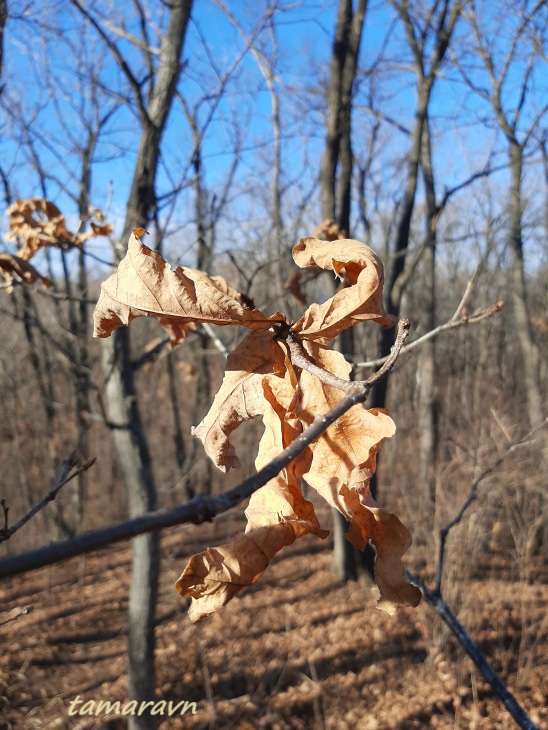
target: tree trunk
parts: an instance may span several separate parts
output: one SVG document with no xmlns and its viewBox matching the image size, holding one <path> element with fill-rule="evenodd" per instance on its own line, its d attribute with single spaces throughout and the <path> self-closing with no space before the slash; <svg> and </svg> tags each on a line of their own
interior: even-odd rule
<svg viewBox="0 0 548 730">
<path fill-rule="evenodd" d="M 527 406 L 527 413 L 530 427 L 534 428 L 542 423 L 544 418 L 542 392 L 540 380 L 539 357 L 538 347 L 533 339 L 527 300 L 523 255 L 522 222 L 523 209 L 522 204 L 521 190 L 523 163 L 523 148 L 512 140 L 509 152 L 511 177 L 510 206 L 510 246 L 512 254 L 512 300 L 516 334 L 523 361 L 523 375 Z"/>
<path fill-rule="evenodd" d="M 103 370 L 105 374 L 105 392 L 109 413 L 109 423 L 119 464 L 123 473 L 128 497 L 129 516 L 133 517 L 156 509 L 156 493 L 149 450 L 138 406 L 131 362 L 129 332 L 128 328 L 120 328 L 113 337 L 106 339 L 103 349 Z M 128 696 L 130 700 L 146 701 L 153 699 L 155 688 L 154 663 L 154 621 L 160 559 L 159 550 L 159 532 L 136 537 L 132 543 L 132 568 L 129 601 L 128 632 Z M 147 730 L 155 725 L 151 718 L 131 716 L 130 727 L 134 730 Z"/>
<path fill-rule="evenodd" d="M 512 254 L 512 300 L 515 329 L 523 365 L 523 378 L 526 400 L 527 417 L 531 429 L 540 426 L 544 419 L 544 409 L 543 392 L 540 375 L 540 360 L 538 347 L 533 337 L 528 306 L 524 266 L 522 228 L 522 220 L 523 210 L 521 192 L 523 165 L 523 148 L 512 139 L 509 152 L 511 177 L 510 218 L 510 246 Z M 541 511 L 545 516 L 543 521 L 539 521 L 529 540 L 532 550 L 537 552 L 548 533 L 548 520 L 546 516 L 546 495 L 541 490 Z M 548 474 L 548 436 L 544 427 L 538 435 L 539 445 L 539 476 L 541 485 L 545 485 Z"/>
<path fill-rule="evenodd" d="M 436 448 L 437 443 L 436 424 L 435 373 L 435 338 L 425 342 L 419 351 L 417 367 L 418 398 L 419 462 L 418 484 L 419 492 L 419 518 L 422 527 L 430 532 L 434 527 Z M 422 280 L 420 308 L 420 322 L 425 332 L 435 328 L 435 273 L 437 226 L 439 214 L 436 199 L 431 150 L 431 143 L 429 119 L 426 114 L 423 127 L 422 158 L 422 166 L 426 193 L 427 211 L 425 248 L 422 258 Z"/>
<path fill-rule="evenodd" d="M 353 163 L 351 140 L 352 91 L 354 83 L 366 9 L 368 0 L 359 0 L 357 8 L 353 11 L 351 0 L 340 0 L 337 19 L 331 64 L 331 75 L 328 93 L 328 110 L 326 139 L 321 168 L 321 193 L 322 219 L 332 219 L 337 221 L 340 230 L 350 235 L 351 186 Z M 348 528 L 346 521 L 338 511 L 333 510 L 334 554 L 334 570 L 342 581 L 355 580 L 360 570 L 363 554 L 345 540 L 344 535 Z M 354 342 L 353 331 L 349 327 L 337 340 L 334 347 L 351 359 L 354 354 Z M 338 180 L 337 171 L 340 166 Z"/>
<path fill-rule="evenodd" d="M 156 492 L 147 441 L 138 406 L 138 394 L 135 388 L 130 349 L 130 331 L 126 328 L 120 328 L 104 341 L 103 358 L 110 423 L 117 457 L 123 473 L 127 491 L 130 516 L 136 516 L 154 509 L 156 505 Z M 130 194 L 128 199 L 122 241 L 124 249 L 133 227 L 146 227 L 156 209 L 156 193 L 155 182 L 162 136 L 172 103 L 181 68 L 180 60 L 193 0 L 174 0 L 170 6 L 170 18 L 160 55 L 160 64 L 147 111 L 141 114 L 142 130 Z M 135 538 L 132 543 L 132 572 L 129 599 L 128 638 L 128 694 L 130 701 L 145 702 L 154 698 L 155 686 L 154 663 L 154 624 L 160 562 L 159 532 Z M 129 717 L 129 730 L 150 730 L 156 727 L 156 719 L 144 714 Z"/>
</svg>

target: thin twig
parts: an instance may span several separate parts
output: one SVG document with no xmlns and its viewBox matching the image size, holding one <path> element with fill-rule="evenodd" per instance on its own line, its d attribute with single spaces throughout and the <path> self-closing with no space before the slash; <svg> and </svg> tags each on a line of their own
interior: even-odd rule
<svg viewBox="0 0 548 730">
<path fill-rule="evenodd" d="M 305 352 L 300 339 L 296 336 L 290 333 L 286 339 L 290 354 L 291 363 L 295 366 L 301 369 L 309 372 L 325 384 L 336 388 L 345 391 L 347 386 L 351 381 L 345 380 L 323 369 L 316 365 L 310 360 Z"/>
<path fill-rule="evenodd" d="M 5 500 L 2 500 L 2 506 L 4 510 L 5 523 L 5 527 L 0 530 L 0 542 L 8 540 L 43 508 L 49 502 L 55 499 L 60 489 L 78 475 L 91 467 L 96 462 L 96 457 L 90 459 L 82 465 L 79 465 L 75 455 L 73 453 L 68 459 L 63 461 L 56 483 L 40 501 L 23 517 L 15 524 L 11 527 L 8 527 L 7 518 L 8 508 L 5 504 Z"/>
<path fill-rule="evenodd" d="M 482 261 L 477 266 L 472 276 L 468 282 L 463 295 L 456 310 L 451 319 L 451 321 L 456 321 L 461 318 L 462 312 L 468 301 L 474 289 L 482 269 Z"/>
<path fill-rule="evenodd" d="M 470 487 L 468 497 L 455 517 L 444 527 L 439 532 L 439 541 L 438 562 L 436 572 L 436 582 L 434 591 L 441 595 L 441 590 L 446 539 L 450 531 L 461 522 L 468 508 L 477 497 L 477 491 L 480 483 L 500 465 L 505 458 L 518 448 L 526 445 L 530 443 L 531 435 L 537 430 L 547 423 L 547 420 L 543 424 L 530 432 L 521 440 L 511 444 L 500 457 L 493 462 L 489 467 L 485 468 L 473 482 Z"/>
<path fill-rule="evenodd" d="M 200 524 L 212 520 L 215 516 L 236 506 L 273 478 L 296 458 L 334 422 L 356 404 L 364 402 L 373 386 L 391 370 L 401 350 L 410 326 L 408 320 L 400 320 L 396 341 L 390 353 L 390 357 L 380 370 L 365 381 L 351 383 L 342 399 L 323 416 L 318 416 L 291 444 L 260 470 L 232 489 L 220 495 L 205 497 L 201 495 L 184 504 L 169 510 L 160 510 L 128 520 L 119 524 L 86 533 L 65 541 L 54 543 L 49 546 L 0 560 L 0 579 L 33 570 L 145 533 L 168 527 L 187 523 Z"/>
<path fill-rule="evenodd" d="M 319 380 L 327 385 L 337 388 L 347 394 L 364 391 L 368 394 L 373 385 L 391 370 L 399 354 L 405 350 L 403 343 L 410 329 L 410 320 L 403 319 L 398 322 L 398 332 L 395 343 L 389 355 L 382 359 L 381 369 L 364 381 L 352 381 L 343 379 L 319 367 L 310 361 L 298 337 L 290 332 L 285 339 L 290 351 L 290 356 L 292 364 L 315 375 Z"/>
<path fill-rule="evenodd" d="M 452 319 L 445 323 L 426 333 L 402 348 L 401 353 L 402 355 L 410 352 L 423 343 L 443 332 L 464 326 L 476 324 L 492 316 L 504 308 L 504 303 L 502 300 L 490 306 L 476 311 L 469 317 L 457 320 Z M 378 367 L 387 361 L 390 356 L 387 356 L 370 361 L 354 363 L 353 368 L 371 368 Z"/>
<path fill-rule="evenodd" d="M 205 322 L 201 324 L 204 330 L 210 338 L 219 352 L 226 358 L 230 355 L 228 350 L 224 344 L 216 334 L 212 326 L 209 323 Z"/>
</svg>

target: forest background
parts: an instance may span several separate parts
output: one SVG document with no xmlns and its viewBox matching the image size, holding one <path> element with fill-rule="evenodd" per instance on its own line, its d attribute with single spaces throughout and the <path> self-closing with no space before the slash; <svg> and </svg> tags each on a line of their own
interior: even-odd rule
<svg viewBox="0 0 548 730">
<path fill-rule="evenodd" d="M 150 244 L 168 261 L 222 275 L 267 314 L 280 310 L 297 319 L 306 303 L 332 295 L 331 275 L 296 277 L 290 248 L 327 218 L 342 232 L 373 247 L 385 265 L 387 310 L 412 320 L 411 341 L 453 319 L 462 324 L 403 355 L 390 379 L 372 397 L 374 405 L 387 405 L 397 424 L 397 435 L 382 446 L 376 490 L 382 506 L 397 512 L 414 536 L 406 562 L 411 572 L 434 579 L 439 530 L 458 514 L 479 474 L 494 467 L 478 487 L 476 500 L 451 535 L 445 559 L 445 596 L 472 633 L 496 634 L 492 649 L 506 679 L 540 713 L 542 667 L 546 664 L 544 567 L 546 460 L 545 404 L 548 286 L 548 139 L 547 8 L 544 2 L 349 2 L 148 2 L 116 3 L 60 0 L 38 4 L 0 2 L 2 27 L 0 172 L 4 207 L 31 196 L 51 200 L 65 217 L 67 230 L 85 234 L 105 219 L 114 227 L 108 236 L 93 237 L 77 246 L 67 238 L 39 248 L 31 264 L 54 285 L 30 287 L 9 275 L 0 293 L 0 380 L 2 493 L 12 521 L 35 505 L 55 482 L 61 461 L 75 450 L 81 463 L 96 455 L 98 460 L 2 547 L 7 556 L 155 509 L 177 505 L 199 494 L 218 494 L 253 472 L 254 449 L 243 448 L 242 470 L 225 475 L 213 468 L 189 430 L 204 417 L 221 380 L 226 357 L 241 335 L 227 328 L 201 327 L 180 347 L 170 351 L 156 323 L 142 319 L 108 343 L 91 340 L 92 314 L 101 282 L 124 255 L 131 228 L 147 227 Z M 339 705 L 329 693 L 329 664 L 310 665 L 306 647 L 296 659 L 318 691 L 298 712 L 289 700 L 272 713 L 272 693 L 288 692 L 301 681 L 286 671 L 283 681 L 247 678 L 240 696 L 232 679 L 205 680 L 204 646 L 188 659 L 186 684 L 176 690 L 182 698 L 208 700 L 197 722 L 235 725 L 222 701 L 264 690 L 266 699 L 237 716 L 284 727 L 357 727 L 344 713 L 374 707 L 379 727 L 417 727 L 405 716 L 406 692 L 397 720 L 384 718 L 388 706 L 363 694 Z M 175 577 L 194 541 L 218 539 L 210 527 L 171 530 L 187 547 L 160 547 L 157 533 L 135 540 L 127 626 L 129 648 L 127 696 L 150 697 L 158 683 L 150 670 L 160 630 L 187 620 L 177 613 L 157 620 L 156 597 L 161 554 Z M 482 723 L 481 699 L 447 635 L 424 618 L 416 637 L 401 639 L 402 652 L 422 641 L 425 687 L 432 667 L 459 679 L 444 690 L 448 704 L 428 711 L 421 722 Z M 26 700 L 12 673 L 36 653 L 16 633 L 48 618 L 37 611 L 5 626 L 15 645 L 4 657 L 10 722 L 37 722 L 44 665 L 29 659 Z M 337 544 L 332 594 L 369 603 L 351 615 L 376 624 L 366 582 L 352 589 L 338 584 L 363 573 L 361 560 L 341 544 L 338 520 L 324 512 Z M 337 345 L 354 364 L 353 378 L 369 375 L 367 363 L 388 352 L 391 334 L 364 325 Z M 45 587 L 32 599 L 45 607 L 59 600 L 61 572 L 48 572 Z M 96 583 L 95 563 L 81 559 L 70 574 L 75 587 Z M 21 253 L 22 241 L 12 239 L 7 216 L 2 222 L 2 253 Z M 13 578 L 2 595 L 9 609 L 22 604 L 21 584 Z M 234 442 L 245 446 L 259 441 L 260 426 L 252 421 Z M 317 579 L 327 581 L 332 557 L 323 543 Z M 505 305 L 477 324 L 464 325 L 468 317 L 503 301 Z M 69 671 L 59 669 L 59 682 L 75 687 Z M 156 651 L 157 675 L 165 673 L 162 651 Z M 100 679 L 101 665 L 89 660 L 91 674 Z M 392 631 L 402 632 L 407 619 L 397 618 Z M 82 614 L 77 592 L 69 610 Z M 259 589 L 244 598 L 250 612 Z M 358 650 L 353 673 L 364 671 Z M 129 589 L 120 588 L 121 614 Z M 48 705 L 52 723 L 62 711 Z M 314 601 L 314 583 L 302 599 Z M 202 642 L 195 631 L 184 642 Z M 495 704 L 486 704 L 491 724 Z"/>
</svg>

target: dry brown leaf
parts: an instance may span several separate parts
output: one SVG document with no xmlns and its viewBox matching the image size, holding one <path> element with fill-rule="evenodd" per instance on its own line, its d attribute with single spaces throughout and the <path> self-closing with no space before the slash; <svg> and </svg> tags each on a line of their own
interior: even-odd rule
<svg viewBox="0 0 548 730">
<path fill-rule="evenodd" d="M 0 271 L 4 279 L 8 286 L 8 291 L 12 291 L 13 287 L 12 285 L 14 281 L 22 281 L 30 284 L 39 283 L 51 288 L 52 283 L 48 278 L 43 276 L 26 260 L 10 254 L 0 254 Z"/>
<path fill-rule="evenodd" d="M 325 431 L 312 445 L 314 471 L 319 473 L 321 469 L 325 469 L 326 476 L 335 477 L 348 486 L 352 488 L 354 484 L 360 485 L 374 473 L 376 466 L 376 454 L 380 448 L 381 439 L 392 436 L 395 432 L 395 424 L 385 411 L 377 409 L 368 410 L 360 404 L 350 409 Z M 301 394 L 298 413 L 304 425 L 309 426 L 315 417 L 323 415 L 342 399 L 341 391 L 324 383 L 304 369 L 299 378 Z M 341 354 L 318 342 L 305 342 L 305 347 L 315 364 L 327 371 L 347 381 L 352 367 Z M 333 468 L 336 464 L 336 474 Z"/>
<path fill-rule="evenodd" d="M 285 282 L 284 288 L 294 296 L 300 304 L 307 305 L 307 300 L 302 288 L 307 283 L 317 278 L 325 269 L 315 266 L 309 266 L 306 271 L 298 270 L 292 273 Z M 329 241 L 341 240 L 346 238 L 346 232 L 341 232 L 337 223 L 331 219 L 326 219 L 319 225 L 315 227 L 311 234 L 312 238 Z"/>
<path fill-rule="evenodd" d="M 294 541 L 295 535 L 291 523 L 279 523 L 273 530 L 271 526 L 259 528 L 249 533 L 238 535 L 228 543 L 219 547 L 210 548 L 192 557 L 175 585 L 181 595 L 192 599 L 188 614 L 190 619 L 194 622 L 200 621 L 223 606 L 242 590 L 256 581 L 267 567 L 270 561 L 279 550 Z"/>
<path fill-rule="evenodd" d="M 102 284 L 100 297 L 94 313 L 94 336 L 107 337 L 116 329 L 139 317 L 155 317 L 170 336 L 172 345 L 180 343 L 197 323 L 207 322 L 219 325 L 239 325 L 254 330 L 267 330 L 276 322 L 286 322 L 285 317 L 278 313 L 268 318 L 258 310 L 249 310 L 231 296 L 222 292 L 210 278 L 201 272 L 182 266 L 173 271 L 160 255 L 144 245 L 134 231 L 129 240 L 128 252 L 119 265 L 117 271 Z"/>
<path fill-rule="evenodd" d="M 35 197 L 16 201 L 7 210 L 10 220 L 10 233 L 6 236 L 7 240 L 18 240 L 22 243 L 18 253 L 19 257 L 28 260 L 41 248 L 49 246 L 58 247 L 65 250 L 79 246 L 88 239 L 97 236 L 108 235 L 112 230 L 112 226 L 103 222 L 101 224 L 91 223 L 91 232 L 76 235 L 67 230 L 65 218 L 55 204 L 47 199 Z"/>
<path fill-rule="evenodd" d="M 181 595 L 191 597 L 189 616 L 192 621 L 199 621 L 223 606 L 244 588 L 256 582 L 277 552 L 303 535 L 313 533 L 323 538 L 329 534 L 320 528 L 311 503 L 304 499 L 300 490 L 300 474 L 295 461 L 266 485 L 253 494 L 246 512 L 248 523 L 245 534 L 237 536 L 226 545 L 209 549 L 192 557 L 176 585 Z M 298 419 L 294 411 L 296 378 L 289 364 L 282 378 L 275 375 L 266 375 L 263 380 L 265 398 L 264 409 L 265 434 L 262 438 L 256 463 L 257 469 L 269 461 L 294 439 L 300 431 Z"/>
<path fill-rule="evenodd" d="M 264 410 L 264 401 L 262 381 L 265 374 L 273 372 L 274 362 L 280 359 L 283 366 L 283 353 L 270 332 L 250 332 L 227 358 L 224 379 L 208 413 L 199 425 L 192 429 L 192 434 L 203 442 L 205 451 L 219 469 L 225 472 L 234 467 L 238 467 L 240 463 L 229 440 L 230 434 L 244 421 L 263 414 Z"/>
<path fill-rule="evenodd" d="M 395 326 L 397 318 L 386 313 L 382 300 L 384 275 L 381 261 L 369 247 L 355 240 L 341 240 L 334 242 L 328 242 L 309 237 L 301 240 L 293 249 L 294 260 L 301 267 L 317 265 L 324 269 L 334 271 L 341 279 L 346 274 L 351 285 L 339 291 L 332 297 L 321 305 L 311 304 L 298 322 L 293 325 L 292 331 L 308 339 L 332 339 L 345 329 L 363 321 L 371 320 L 388 327 Z"/>
<path fill-rule="evenodd" d="M 372 499 L 369 490 L 369 481 L 376 468 L 376 457 L 383 439 L 396 433 L 394 423 L 387 413 L 378 409 L 367 410 L 361 405 L 356 405 L 334 423 L 311 446 L 312 460 L 307 470 L 303 470 L 305 479 L 330 504 L 342 513 L 350 524 L 346 538 L 359 549 L 363 550 L 370 539 L 378 550 L 375 567 L 376 581 L 381 593 L 379 607 L 392 614 L 398 605 L 417 605 L 420 600 L 420 592 L 405 581 L 401 558 L 410 545 L 410 534 L 396 516 L 379 508 Z M 322 383 L 307 371 L 303 371 L 300 378 L 301 399 L 299 414 L 305 425 L 309 425 L 316 416 L 320 416 L 334 406 L 341 398 L 340 391 Z M 307 348 L 315 363 L 324 369 L 347 380 L 351 368 L 342 355 L 319 343 L 307 343 Z"/>
</svg>

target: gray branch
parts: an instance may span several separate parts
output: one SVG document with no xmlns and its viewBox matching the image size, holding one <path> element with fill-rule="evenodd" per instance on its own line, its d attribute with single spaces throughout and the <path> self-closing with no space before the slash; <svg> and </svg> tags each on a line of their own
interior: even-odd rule
<svg viewBox="0 0 548 730">
<path fill-rule="evenodd" d="M 27 514 L 11 527 L 8 527 L 8 514 L 9 508 L 6 504 L 4 498 L 0 501 L 4 514 L 4 527 L 0 529 L 0 543 L 9 539 L 41 510 L 45 507 L 47 503 L 54 500 L 61 488 L 77 476 L 91 467 L 96 461 L 95 457 L 87 461 L 83 464 L 79 465 L 74 453 L 68 459 L 63 461 L 61 467 L 56 483 L 48 492 Z"/>
</svg>

